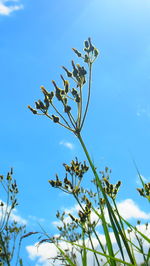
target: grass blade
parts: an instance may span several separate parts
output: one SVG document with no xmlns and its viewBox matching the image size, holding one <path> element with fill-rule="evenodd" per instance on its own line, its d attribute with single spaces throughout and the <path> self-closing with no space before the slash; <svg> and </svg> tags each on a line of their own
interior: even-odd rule
<svg viewBox="0 0 150 266">
<path fill-rule="evenodd" d="M 126 265 L 133 266 L 135 265 L 128 262 L 126 262 L 118 258 L 113 257 L 109 255 L 103 253 L 96 250 L 94 250 L 90 248 L 86 247 L 76 243 L 67 241 L 68 240 L 63 240 L 66 242 L 72 244 L 70 245 L 74 245 L 80 248 L 83 248 L 94 253 L 98 253 L 97 254 L 102 256 L 106 258 L 111 260 L 112 261 L 119 262 L 124 264 Z M 111 266 L 113 265 L 111 264 L 110 264 Z"/>
</svg>

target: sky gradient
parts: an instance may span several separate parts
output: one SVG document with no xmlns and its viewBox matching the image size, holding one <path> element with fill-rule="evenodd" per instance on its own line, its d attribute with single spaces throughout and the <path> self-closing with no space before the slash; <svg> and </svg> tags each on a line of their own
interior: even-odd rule
<svg viewBox="0 0 150 266">
<path fill-rule="evenodd" d="M 0 68 L 1 106 L 0 119 L 1 123 L 0 138 L 0 173 L 5 174 L 12 166 L 19 188 L 19 207 L 16 214 L 27 221 L 29 230 L 37 230 L 39 221 L 48 231 L 56 232 L 53 222 L 56 220 L 55 215 L 57 209 L 72 208 L 75 204 L 73 200 L 68 201 L 68 197 L 64 196 L 61 192 L 51 188 L 47 181 L 54 177 L 55 173 L 63 173 L 62 163 L 68 163 L 77 156 L 81 160 L 85 159 L 82 149 L 74 135 L 43 117 L 34 116 L 28 109 L 28 105 L 34 106 L 34 102 L 43 97 L 39 86 L 44 85 L 47 90 L 53 90 L 52 79 L 60 83 L 59 74 L 64 73 L 60 66 L 64 65 L 69 68 L 73 58 L 78 64 L 79 60 L 75 56 L 70 48 L 74 47 L 82 51 L 84 40 L 90 36 L 94 44 L 99 49 L 100 54 L 93 67 L 92 88 L 91 101 L 87 118 L 82 134 L 94 162 L 99 170 L 103 170 L 106 165 L 112 169 L 112 184 L 121 179 L 123 184 L 118 197 L 118 201 L 132 200 L 128 204 L 133 202 L 146 215 L 143 223 L 150 219 L 149 205 L 145 200 L 139 197 L 136 188 L 140 186 L 136 169 L 133 163 L 134 159 L 143 177 L 148 181 L 150 174 L 149 160 L 150 138 L 150 30 L 150 2 L 146 0 L 108 0 L 104 1 L 100 0 L 64 1 L 34 0 L 6 1 L 0 0 Z M 45 261 L 37 262 L 28 258 L 26 252 L 26 265 L 46 265 Z M 34 245 L 34 240 L 30 239 L 26 245 Z M 142 218 L 140 214 L 132 218 Z"/>
</svg>

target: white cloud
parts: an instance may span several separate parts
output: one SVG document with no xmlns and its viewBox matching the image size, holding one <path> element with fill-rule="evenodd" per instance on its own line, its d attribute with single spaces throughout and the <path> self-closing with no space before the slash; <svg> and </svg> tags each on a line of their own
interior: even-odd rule
<svg viewBox="0 0 150 266">
<path fill-rule="evenodd" d="M 58 251 L 55 245 L 51 243 L 43 243 L 39 245 L 38 244 L 38 243 L 33 244 L 35 245 L 27 246 L 26 249 L 29 255 L 29 257 L 32 261 L 37 260 L 37 262 L 36 266 L 48 266 L 50 265 L 49 261 L 53 262 L 53 258 L 57 256 L 57 251 Z M 68 248 L 68 244 L 62 242 L 61 247 L 64 249 Z M 59 264 L 55 263 L 55 266 L 59 266 L 60 264 L 60 262 L 57 263 Z"/>
<path fill-rule="evenodd" d="M 29 246 L 26 247 L 27 251 L 31 260 L 36 260 L 37 262 L 36 266 L 46 266 L 50 265 L 48 261 L 48 258 L 54 258 L 57 254 L 57 249 L 54 244 L 48 243 L 42 243 L 39 248 L 37 248 L 37 244 Z M 137 219 L 150 219 L 150 213 L 146 213 L 140 209 L 138 205 L 131 199 L 127 199 L 123 201 L 118 203 L 117 204 L 118 208 L 121 216 L 127 220 L 132 218 Z M 67 214 L 69 213 L 78 218 L 77 214 L 81 207 L 77 204 L 73 206 L 74 207 L 63 209 L 63 210 Z M 141 232 L 146 235 L 150 235 L 150 223 L 146 232 L 146 228 L 145 224 L 137 225 L 137 229 Z M 115 250 L 117 250 L 116 240 L 114 235 L 111 231 L 110 236 Z M 97 233 L 103 244 L 105 246 L 106 242 L 104 234 L 100 233 L 97 230 Z M 93 265 L 93 254 L 90 252 L 88 252 L 88 261 L 89 265 Z M 95 249 L 99 250 L 98 242 L 96 238 L 92 236 L 92 241 Z M 131 240 L 135 243 L 133 244 L 137 244 L 137 240 L 133 231 L 130 234 Z M 140 253 L 135 252 L 136 259 L 138 263 L 142 262 L 142 256 L 138 254 Z M 70 246 L 62 241 L 61 246 L 63 250 Z M 92 211 L 91 216 L 92 220 L 97 220 L 97 215 L 93 212 Z M 60 226 L 62 225 L 60 221 L 55 221 L 51 223 L 56 226 Z M 147 252 L 148 248 L 148 245 L 146 241 L 143 243 L 145 252 Z M 71 221 L 71 218 L 66 215 L 67 216 L 63 218 L 66 223 Z M 91 248 L 88 238 L 86 241 L 86 247 L 87 245 L 90 249 Z M 61 262 L 55 262 L 54 266 L 59 266 Z M 105 212 L 107 221 L 109 221 L 107 212 Z M 78 254 L 77 256 L 80 266 L 80 258 Z M 126 260 L 128 261 L 128 257 L 129 256 L 125 255 Z M 103 262 L 105 262 L 105 258 L 103 256 Z M 100 222 L 99 225 L 100 227 Z M 119 258 L 119 253 L 118 256 Z"/>
<path fill-rule="evenodd" d="M 27 246 L 26 249 L 28 253 L 31 260 L 36 260 L 36 266 L 47 266 L 51 264 L 48 262 L 52 262 L 52 258 L 56 257 L 57 253 L 57 248 L 54 244 L 50 243 L 42 243 L 39 247 L 37 243 L 34 244 L 36 245 Z M 137 226 L 137 229 L 142 233 L 148 236 L 150 233 L 150 225 L 149 223 L 149 228 L 146 232 L 146 228 L 144 224 L 142 224 Z M 115 238 L 114 233 L 111 232 L 110 235 L 114 250 L 114 252 L 118 250 L 116 243 L 116 239 Z M 87 257 L 88 265 L 93 265 L 93 253 L 89 251 L 87 253 Z M 71 250 L 71 245 L 63 241 L 60 243 L 60 247 L 64 250 L 67 249 Z M 134 232 L 130 232 L 130 238 L 132 242 L 136 245 L 138 245 L 136 236 L 135 236 Z M 140 263 L 143 261 L 142 255 L 140 255 L 135 249 L 135 257 L 137 262 Z M 92 237 L 92 242 L 94 246 L 95 250 L 99 250 L 99 245 L 97 239 L 94 237 Z M 103 245 L 107 244 L 105 238 L 104 234 L 101 234 L 97 232 L 97 234 Z M 145 241 L 144 240 L 143 245 L 143 247 L 146 254 L 148 251 L 149 246 L 147 242 Z M 80 256 L 80 253 L 77 253 L 77 251 L 75 251 L 77 258 L 78 265 L 82 264 Z M 88 239 L 86 239 L 85 242 L 86 247 L 91 248 L 91 244 L 90 244 Z M 99 256 L 99 259 L 103 258 L 103 263 L 106 262 L 105 257 L 103 256 Z M 57 261 L 56 261 L 54 265 L 59 266 L 61 262 Z M 126 262 L 127 261 L 129 261 L 126 253 L 124 253 Z M 79 244 L 82 245 L 82 241 L 79 241 Z M 126 229 L 126 234 L 128 234 L 127 231 Z M 119 259 L 119 255 L 118 253 L 118 257 Z"/>
<path fill-rule="evenodd" d="M 60 141 L 59 144 L 64 146 L 69 149 L 72 150 L 74 149 L 74 145 L 72 143 L 65 141 Z"/>
<path fill-rule="evenodd" d="M 140 209 L 136 203 L 131 199 L 127 199 L 119 203 L 117 203 L 117 206 L 120 214 L 123 218 L 128 220 L 129 219 L 150 219 L 150 213 L 146 213 Z M 77 204 L 72 207 L 68 209 L 63 209 L 63 210 L 66 214 L 66 216 L 64 218 L 64 222 L 67 223 L 71 221 L 70 215 L 69 217 L 68 215 L 69 213 L 78 218 L 78 211 L 81 210 L 81 207 Z M 93 210 L 91 213 L 91 221 L 98 221 L 98 217 Z M 59 221 L 54 221 L 51 223 L 55 226 L 61 226 L 63 222 Z M 105 215 L 108 222 L 110 222 L 109 219 L 107 210 L 105 210 Z M 99 225 L 102 223 L 100 222 L 97 224 Z M 85 206 L 83 205 L 82 205 L 83 207 Z"/>
<path fill-rule="evenodd" d="M 133 218 L 138 219 L 150 219 L 150 213 L 145 213 L 144 211 L 140 210 L 140 209 L 136 203 L 131 199 L 127 199 L 117 204 L 120 214 L 124 217 L 122 218 L 129 219 Z"/>
<path fill-rule="evenodd" d="M 10 217 L 10 221 L 15 221 L 20 224 L 24 225 L 27 224 L 27 221 L 17 214 L 17 209 L 13 209 L 11 212 Z M 4 206 L 2 207 L 0 207 L 0 219 L 3 217 L 6 211 L 9 212 L 10 208 L 10 206 L 6 207 L 6 203 L 4 202 L 3 201 Z"/>
<path fill-rule="evenodd" d="M 17 210 L 15 209 L 14 209 L 10 216 L 10 218 L 12 221 L 16 221 L 17 223 L 25 225 L 26 223 L 27 225 L 27 220 L 23 219 L 22 217 L 17 214 Z"/>
<path fill-rule="evenodd" d="M 30 220 L 40 223 L 45 222 L 45 219 L 43 218 L 39 218 L 35 216 L 31 215 L 28 216 L 29 220 Z"/>
<path fill-rule="evenodd" d="M 21 4 L 15 4 L 12 2 L 19 2 L 16 0 L 10 0 L 12 1 L 6 0 L 0 0 L 0 15 L 6 15 L 6 16 L 11 14 L 13 12 L 19 10 L 23 8 L 23 5 Z M 7 2 L 11 3 L 12 4 L 7 4 Z"/>
</svg>

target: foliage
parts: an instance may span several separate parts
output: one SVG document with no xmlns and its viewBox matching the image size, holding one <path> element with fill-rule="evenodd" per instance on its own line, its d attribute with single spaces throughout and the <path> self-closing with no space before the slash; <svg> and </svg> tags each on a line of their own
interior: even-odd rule
<svg viewBox="0 0 150 266">
<path fill-rule="evenodd" d="M 106 167 L 104 171 L 99 172 L 92 161 L 82 137 L 81 133 L 87 114 L 90 101 L 91 89 L 92 67 L 99 53 L 98 49 L 93 45 L 90 38 L 84 42 L 83 54 L 73 47 L 73 52 L 83 61 L 84 65 L 75 64 L 73 60 L 71 61 L 72 67 L 71 71 L 64 67 L 62 67 L 66 74 L 68 79 L 65 79 L 61 74 L 63 89 L 60 88 L 53 79 L 52 83 L 55 89 L 49 93 L 42 85 L 41 89 L 44 95 L 44 101 L 39 100 L 35 102 L 35 108 L 28 106 L 34 115 L 42 115 L 47 117 L 55 123 L 62 126 L 75 134 L 79 141 L 89 164 L 88 167 L 85 161 L 83 163 L 79 162 L 77 158 L 72 161 L 70 165 L 64 163 L 65 172 L 65 177 L 61 180 L 57 174 L 55 179 L 49 180 L 50 185 L 55 188 L 60 189 L 71 196 L 73 196 L 79 207 L 76 217 L 71 214 L 57 212 L 56 216 L 60 221 L 61 226 L 58 226 L 59 236 L 50 237 L 43 229 L 43 233 L 48 237 L 42 240 L 38 243 L 48 242 L 52 243 L 58 248 L 58 256 L 52 259 L 60 261 L 61 265 L 88 265 L 88 253 L 93 254 L 93 265 L 109 265 L 113 266 L 120 265 L 138 265 L 135 252 L 137 252 L 143 256 L 144 265 L 149 265 L 150 254 L 150 250 L 144 251 L 144 242 L 150 243 L 149 237 L 141 232 L 138 226 L 133 226 L 120 215 L 116 202 L 116 197 L 121 184 L 120 179 L 115 185 L 110 183 L 110 177 L 111 171 Z M 82 187 L 82 181 L 86 172 L 90 169 L 93 171 L 93 179 L 91 180 L 94 186 L 93 190 L 88 190 Z M 149 201 L 149 184 L 143 184 L 143 188 L 138 190 L 141 196 L 146 197 Z M 68 243 L 70 248 L 63 250 L 63 243 Z M 101 240 L 100 229 L 105 237 L 104 241 Z M 87 84 L 87 90 L 83 89 Z M 145 228 L 148 230 L 148 223 Z M 134 238 L 129 236 L 134 235 Z"/>
<path fill-rule="evenodd" d="M 13 215 L 13 212 L 18 204 L 17 197 L 18 192 L 18 188 L 16 183 L 16 179 L 15 181 L 12 176 L 13 174 L 13 170 L 11 169 L 12 170 L 8 173 L 6 177 L 2 175 L 0 175 L 0 190 L 1 194 L 0 207 L 0 265 L 6 265 L 10 266 L 13 261 L 13 265 L 18 265 L 16 264 L 22 265 L 22 260 L 19 256 L 20 251 L 21 239 L 22 234 L 25 232 L 25 225 L 19 225 L 19 224 L 15 219 Z M 1 199 L 4 198 L 4 200 Z"/>
</svg>

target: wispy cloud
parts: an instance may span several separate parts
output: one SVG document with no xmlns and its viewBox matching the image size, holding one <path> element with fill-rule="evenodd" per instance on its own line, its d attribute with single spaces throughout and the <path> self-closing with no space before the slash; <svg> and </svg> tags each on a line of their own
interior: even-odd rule
<svg viewBox="0 0 150 266">
<path fill-rule="evenodd" d="M 10 0 L 12 1 L 8 0 L 0 0 L 0 15 L 4 15 L 7 16 L 11 14 L 13 12 L 19 10 L 23 8 L 23 5 L 18 3 L 19 4 L 15 4 L 16 1 L 16 3 L 20 1 L 18 0 Z"/>
<path fill-rule="evenodd" d="M 42 243 L 39 247 L 38 243 L 34 243 L 36 244 L 28 246 L 26 248 L 28 253 L 31 260 L 37 260 L 37 262 L 36 266 L 48 266 L 49 260 L 49 258 L 53 258 L 56 257 L 57 253 L 57 247 L 55 246 L 51 243 Z M 146 213 L 140 209 L 138 205 L 131 199 L 127 199 L 117 204 L 120 214 L 127 220 L 132 218 L 139 219 L 149 219 L 150 217 L 150 213 Z M 72 207 L 67 209 L 63 209 L 63 211 L 67 214 L 69 213 L 77 217 L 77 214 L 81 207 L 77 204 Z M 147 230 L 145 224 L 140 224 L 142 225 L 137 225 L 137 229 L 144 234 L 148 236 L 150 233 L 150 223 Z M 117 246 L 115 237 L 113 232 L 110 232 L 110 236 L 115 250 L 116 248 L 117 250 Z M 71 250 L 71 246 L 65 242 L 61 241 L 60 246 L 64 251 L 67 248 Z M 98 250 L 99 248 L 99 244 L 96 238 L 92 236 L 92 241 L 94 245 L 94 248 Z M 105 235 L 97 232 L 98 235 L 101 240 L 101 241 L 105 246 L 106 242 Z M 93 255 L 89 251 L 88 255 L 88 259 L 89 265 L 93 265 Z M 133 231 L 130 234 L 131 239 L 134 243 L 138 245 L 136 237 Z M 135 255 L 138 262 L 142 262 L 142 257 L 136 252 L 135 251 Z M 67 216 L 63 218 L 65 223 L 69 223 L 71 221 L 70 217 Z M 52 224 L 55 226 L 60 226 L 62 225 L 60 221 L 54 221 Z M 143 242 L 143 246 L 146 253 L 148 249 L 148 247 L 147 242 Z M 86 246 L 90 248 L 91 248 L 90 244 L 88 239 L 86 239 Z M 97 220 L 97 216 L 92 213 L 92 220 Z M 80 266 L 81 264 L 80 258 L 79 254 L 76 254 Z M 55 262 L 55 266 L 59 266 L 61 262 Z M 107 211 L 106 213 L 107 221 L 108 219 L 109 221 Z M 126 229 L 126 233 L 128 234 L 128 232 Z M 82 241 L 81 243 L 79 242 L 82 246 Z M 128 258 L 125 259 L 128 261 Z"/>
<path fill-rule="evenodd" d="M 57 256 L 57 247 L 55 246 L 51 243 L 43 243 L 39 246 L 37 242 L 33 245 L 27 246 L 26 249 L 29 255 L 29 258 L 34 261 L 35 259 L 37 262 L 36 266 L 46 266 L 50 265 L 50 261 L 49 260 Z M 142 233 L 148 236 L 150 232 L 149 229 L 150 225 L 149 223 L 147 231 L 146 228 L 145 224 L 137 225 L 137 229 Z M 116 241 L 115 236 L 113 232 L 110 232 L 110 235 L 114 250 L 118 251 L 118 248 L 116 244 Z M 67 249 L 71 251 L 71 245 L 63 241 L 61 241 L 59 247 L 60 247 L 64 250 Z M 93 265 L 93 253 L 89 252 L 88 251 L 87 256 L 88 265 Z M 135 235 L 133 231 L 130 234 L 130 238 L 132 242 L 136 245 L 138 245 L 136 236 Z M 92 237 L 92 242 L 96 250 L 99 250 L 99 245 L 98 240 L 94 237 Z M 143 261 L 142 255 L 135 251 L 135 257 L 139 264 Z M 101 239 L 101 242 L 104 246 L 106 243 L 106 239 L 104 235 L 97 232 L 99 239 Z M 74 250 L 77 259 L 78 265 L 82 265 L 80 253 Z M 149 246 L 147 242 L 145 241 L 144 240 L 143 245 L 144 250 L 147 254 Z M 88 238 L 85 241 L 85 245 L 90 248 L 92 248 Z M 59 266 L 60 265 L 60 261 L 55 261 L 55 266 Z M 128 257 L 125 252 L 125 260 L 128 261 Z M 105 258 L 101 256 L 98 258 L 103 258 L 103 262 L 105 262 Z M 82 241 L 78 241 L 80 242 L 78 243 L 82 245 Z M 126 229 L 126 233 L 128 236 L 128 232 Z M 118 256 L 119 258 L 119 253 Z"/>
<path fill-rule="evenodd" d="M 121 202 L 117 203 L 117 205 L 120 215 L 125 219 L 150 219 L 150 213 L 146 213 L 140 209 L 138 205 L 131 199 L 126 199 Z M 81 208 L 78 204 L 77 204 L 72 207 L 68 209 L 63 209 L 63 210 L 65 213 L 64 222 L 67 223 L 71 222 L 71 220 L 70 216 L 68 216 L 69 213 L 78 218 L 78 213 Z M 98 221 L 98 218 L 94 211 L 92 211 L 91 214 L 91 221 Z M 55 226 L 62 226 L 62 222 L 57 220 L 58 221 L 54 221 L 51 223 Z M 107 210 L 105 208 L 105 213 L 107 221 L 110 222 Z M 99 225 L 101 225 L 101 222 L 99 222 Z M 84 208 L 84 205 L 83 206 Z"/>
<path fill-rule="evenodd" d="M 145 117 L 150 117 L 150 107 L 148 104 L 147 106 L 141 107 L 139 107 L 136 114 L 138 114 L 136 115 L 140 117 L 147 116 Z"/>
<path fill-rule="evenodd" d="M 18 223 L 23 225 L 27 224 L 27 220 L 23 219 L 19 214 L 18 216 L 18 212 L 17 209 L 13 209 L 11 212 L 10 216 L 10 220 L 12 221 L 16 221 Z M 1 219 L 6 211 L 9 212 L 10 208 L 10 206 L 7 207 L 7 206 L 5 202 L 2 203 L 4 204 L 3 207 L 0 208 L 0 217 Z"/>
<path fill-rule="evenodd" d="M 71 142 L 63 141 L 63 140 L 58 143 L 61 145 L 62 145 L 67 148 L 71 150 L 75 149 L 74 148 L 74 146 Z"/>
<path fill-rule="evenodd" d="M 35 216 L 31 215 L 28 216 L 29 220 L 30 220 L 34 222 L 42 223 L 46 221 L 45 220 L 44 218 L 39 218 Z"/>
<path fill-rule="evenodd" d="M 126 219 L 132 219 L 130 218 L 141 219 L 150 219 L 150 213 L 146 213 L 140 209 L 138 205 L 131 199 L 127 199 L 117 204 L 119 212 L 120 212 L 121 216 L 122 216 Z"/>
</svg>

